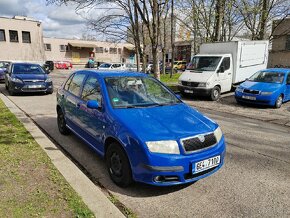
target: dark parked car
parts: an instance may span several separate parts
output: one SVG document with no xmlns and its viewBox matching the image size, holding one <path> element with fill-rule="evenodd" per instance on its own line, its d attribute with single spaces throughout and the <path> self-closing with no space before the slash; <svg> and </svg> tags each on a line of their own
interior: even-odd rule
<svg viewBox="0 0 290 218">
<path fill-rule="evenodd" d="M 57 120 L 60 133 L 67 134 L 71 131 L 79 137 L 95 151 L 105 158 L 108 172 L 112 180 L 119 186 L 128 186 L 133 180 L 153 185 L 164 186 L 183 184 L 192 182 L 206 177 L 219 170 L 224 163 L 225 149 L 225 141 L 221 129 L 217 124 L 194 109 L 182 102 L 177 96 L 161 83 L 147 74 L 122 71 L 110 71 L 82 70 L 72 73 L 57 92 Z"/>
<path fill-rule="evenodd" d="M 11 96 L 17 93 L 28 92 L 42 92 L 50 94 L 53 93 L 53 85 L 50 75 L 49 77 L 47 73 L 39 64 L 27 63 L 13 63 L 9 66 L 8 70 L 5 75 L 5 86 Z"/>
<path fill-rule="evenodd" d="M 55 70 L 54 69 L 54 62 L 52 61 L 46 61 L 44 66 L 46 70 L 51 71 Z"/>
<path fill-rule="evenodd" d="M 5 71 L 6 73 L 8 66 L 9 68 L 10 62 L 2 61 L 1 61 L 0 62 L 0 82 L 4 81 L 5 79 Z"/>
</svg>

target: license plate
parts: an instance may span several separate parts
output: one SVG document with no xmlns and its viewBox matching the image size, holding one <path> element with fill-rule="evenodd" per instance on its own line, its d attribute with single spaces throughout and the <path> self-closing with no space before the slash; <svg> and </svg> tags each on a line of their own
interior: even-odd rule
<svg viewBox="0 0 290 218">
<path fill-rule="evenodd" d="M 200 161 L 196 163 L 195 164 L 193 170 L 193 174 L 204 171 L 208 169 L 212 168 L 219 165 L 220 163 L 220 156 L 216 156 L 214 157 Z"/>
<path fill-rule="evenodd" d="M 244 99 L 251 100 L 256 100 L 256 97 L 250 96 L 244 96 L 243 94 L 242 98 Z"/>
<path fill-rule="evenodd" d="M 191 90 L 184 90 L 185 93 L 189 93 L 193 94 L 193 91 Z"/>
<path fill-rule="evenodd" d="M 41 88 L 43 86 L 41 85 L 28 85 L 28 88 Z"/>
</svg>

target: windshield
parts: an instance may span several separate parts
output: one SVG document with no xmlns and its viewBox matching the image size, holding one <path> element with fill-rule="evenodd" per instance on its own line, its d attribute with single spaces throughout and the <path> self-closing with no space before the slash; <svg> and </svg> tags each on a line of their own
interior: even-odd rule
<svg viewBox="0 0 290 218">
<path fill-rule="evenodd" d="M 110 68 L 111 66 L 111 64 L 105 63 L 103 64 L 102 65 L 101 63 L 100 68 Z"/>
<path fill-rule="evenodd" d="M 193 57 L 191 62 L 188 66 L 187 69 L 191 70 L 204 71 L 214 71 L 216 70 L 219 63 L 221 59 L 221 57 L 210 57 L 196 56 L 194 57 Z"/>
<path fill-rule="evenodd" d="M 105 79 L 105 80 L 111 103 L 114 108 L 125 108 L 144 107 L 161 106 L 174 104 L 182 102 L 174 95 L 170 92 L 162 85 L 158 81 L 153 78 L 137 77 L 109 77 Z"/>
<path fill-rule="evenodd" d="M 255 82 L 276 83 L 282 83 L 284 79 L 285 74 L 284 73 L 276 72 L 272 72 L 266 71 L 268 72 L 262 71 L 256 73 L 247 80 Z"/>
<path fill-rule="evenodd" d="M 12 73 L 15 74 L 45 74 L 45 72 L 41 67 L 40 65 L 36 64 L 28 64 L 24 63 L 26 64 L 14 64 L 12 69 Z"/>
</svg>

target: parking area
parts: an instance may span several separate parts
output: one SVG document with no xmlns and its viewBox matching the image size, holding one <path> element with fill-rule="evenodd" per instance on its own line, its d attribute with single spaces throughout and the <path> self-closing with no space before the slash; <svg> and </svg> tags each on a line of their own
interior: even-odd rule
<svg viewBox="0 0 290 218">
<path fill-rule="evenodd" d="M 187 98 L 183 100 L 190 105 L 195 107 L 209 117 L 218 122 L 225 134 L 227 145 L 227 151 L 225 163 L 221 170 L 209 177 L 190 185 L 170 187 L 154 187 L 141 184 L 136 184 L 126 189 L 119 188 L 111 181 L 107 172 L 104 161 L 79 139 L 75 135 L 63 136 L 58 131 L 56 117 L 56 97 L 54 92 L 52 95 L 38 94 L 10 96 L 5 89 L 4 84 L 0 84 L 0 91 L 9 97 L 16 105 L 33 119 L 43 130 L 52 139 L 82 168 L 95 183 L 99 183 L 138 217 L 211 217 L 215 216 L 226 217 L 290 217 L 290 170 L 289 166 L 290 148 L 290 119 L 289 113 L 290 103 L 286 103 L 279 109 L 237 105 L 234 100 L 233 93 L 226 94 L 217 102 L 196 98 Z M 51 73 L 56 90 L 71 71 L 65 70 L 58 70 Z"/>
</svg>

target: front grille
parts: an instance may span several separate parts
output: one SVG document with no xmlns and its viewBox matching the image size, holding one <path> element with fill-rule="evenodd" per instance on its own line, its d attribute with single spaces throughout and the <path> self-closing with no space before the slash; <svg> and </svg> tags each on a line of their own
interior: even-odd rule
<svg viewBox="0 0 290 218">
<path fill-rule="evenodd" d="M 254 90 L 244 89 L 243 92 L 246 93 L 258 95 L 260 92 L 258 90 Z"/>
<path fill-rule="evenodd" d="M 23 80 L 24 82 L 29 83 L 35 83 L 44 82 L 44 80 Z"/>
<path fill-rule="evenodd" d="M 186 153 L 194 152 L 195 151 L 209 147 L 215 145 L 217 142 L 216 138 L 213 132 L 209 134 L 205 135 L 200 135 L 192 138 L 184 139 L 181 142 L 183 146 Z"/>
<path fill-rule="evenodd" d="M 187 86 L 194 87 L 198 87 L 199 83 L 197 82 L 193 82 L 181 81 L 182 85 Z"/>
</svg>

